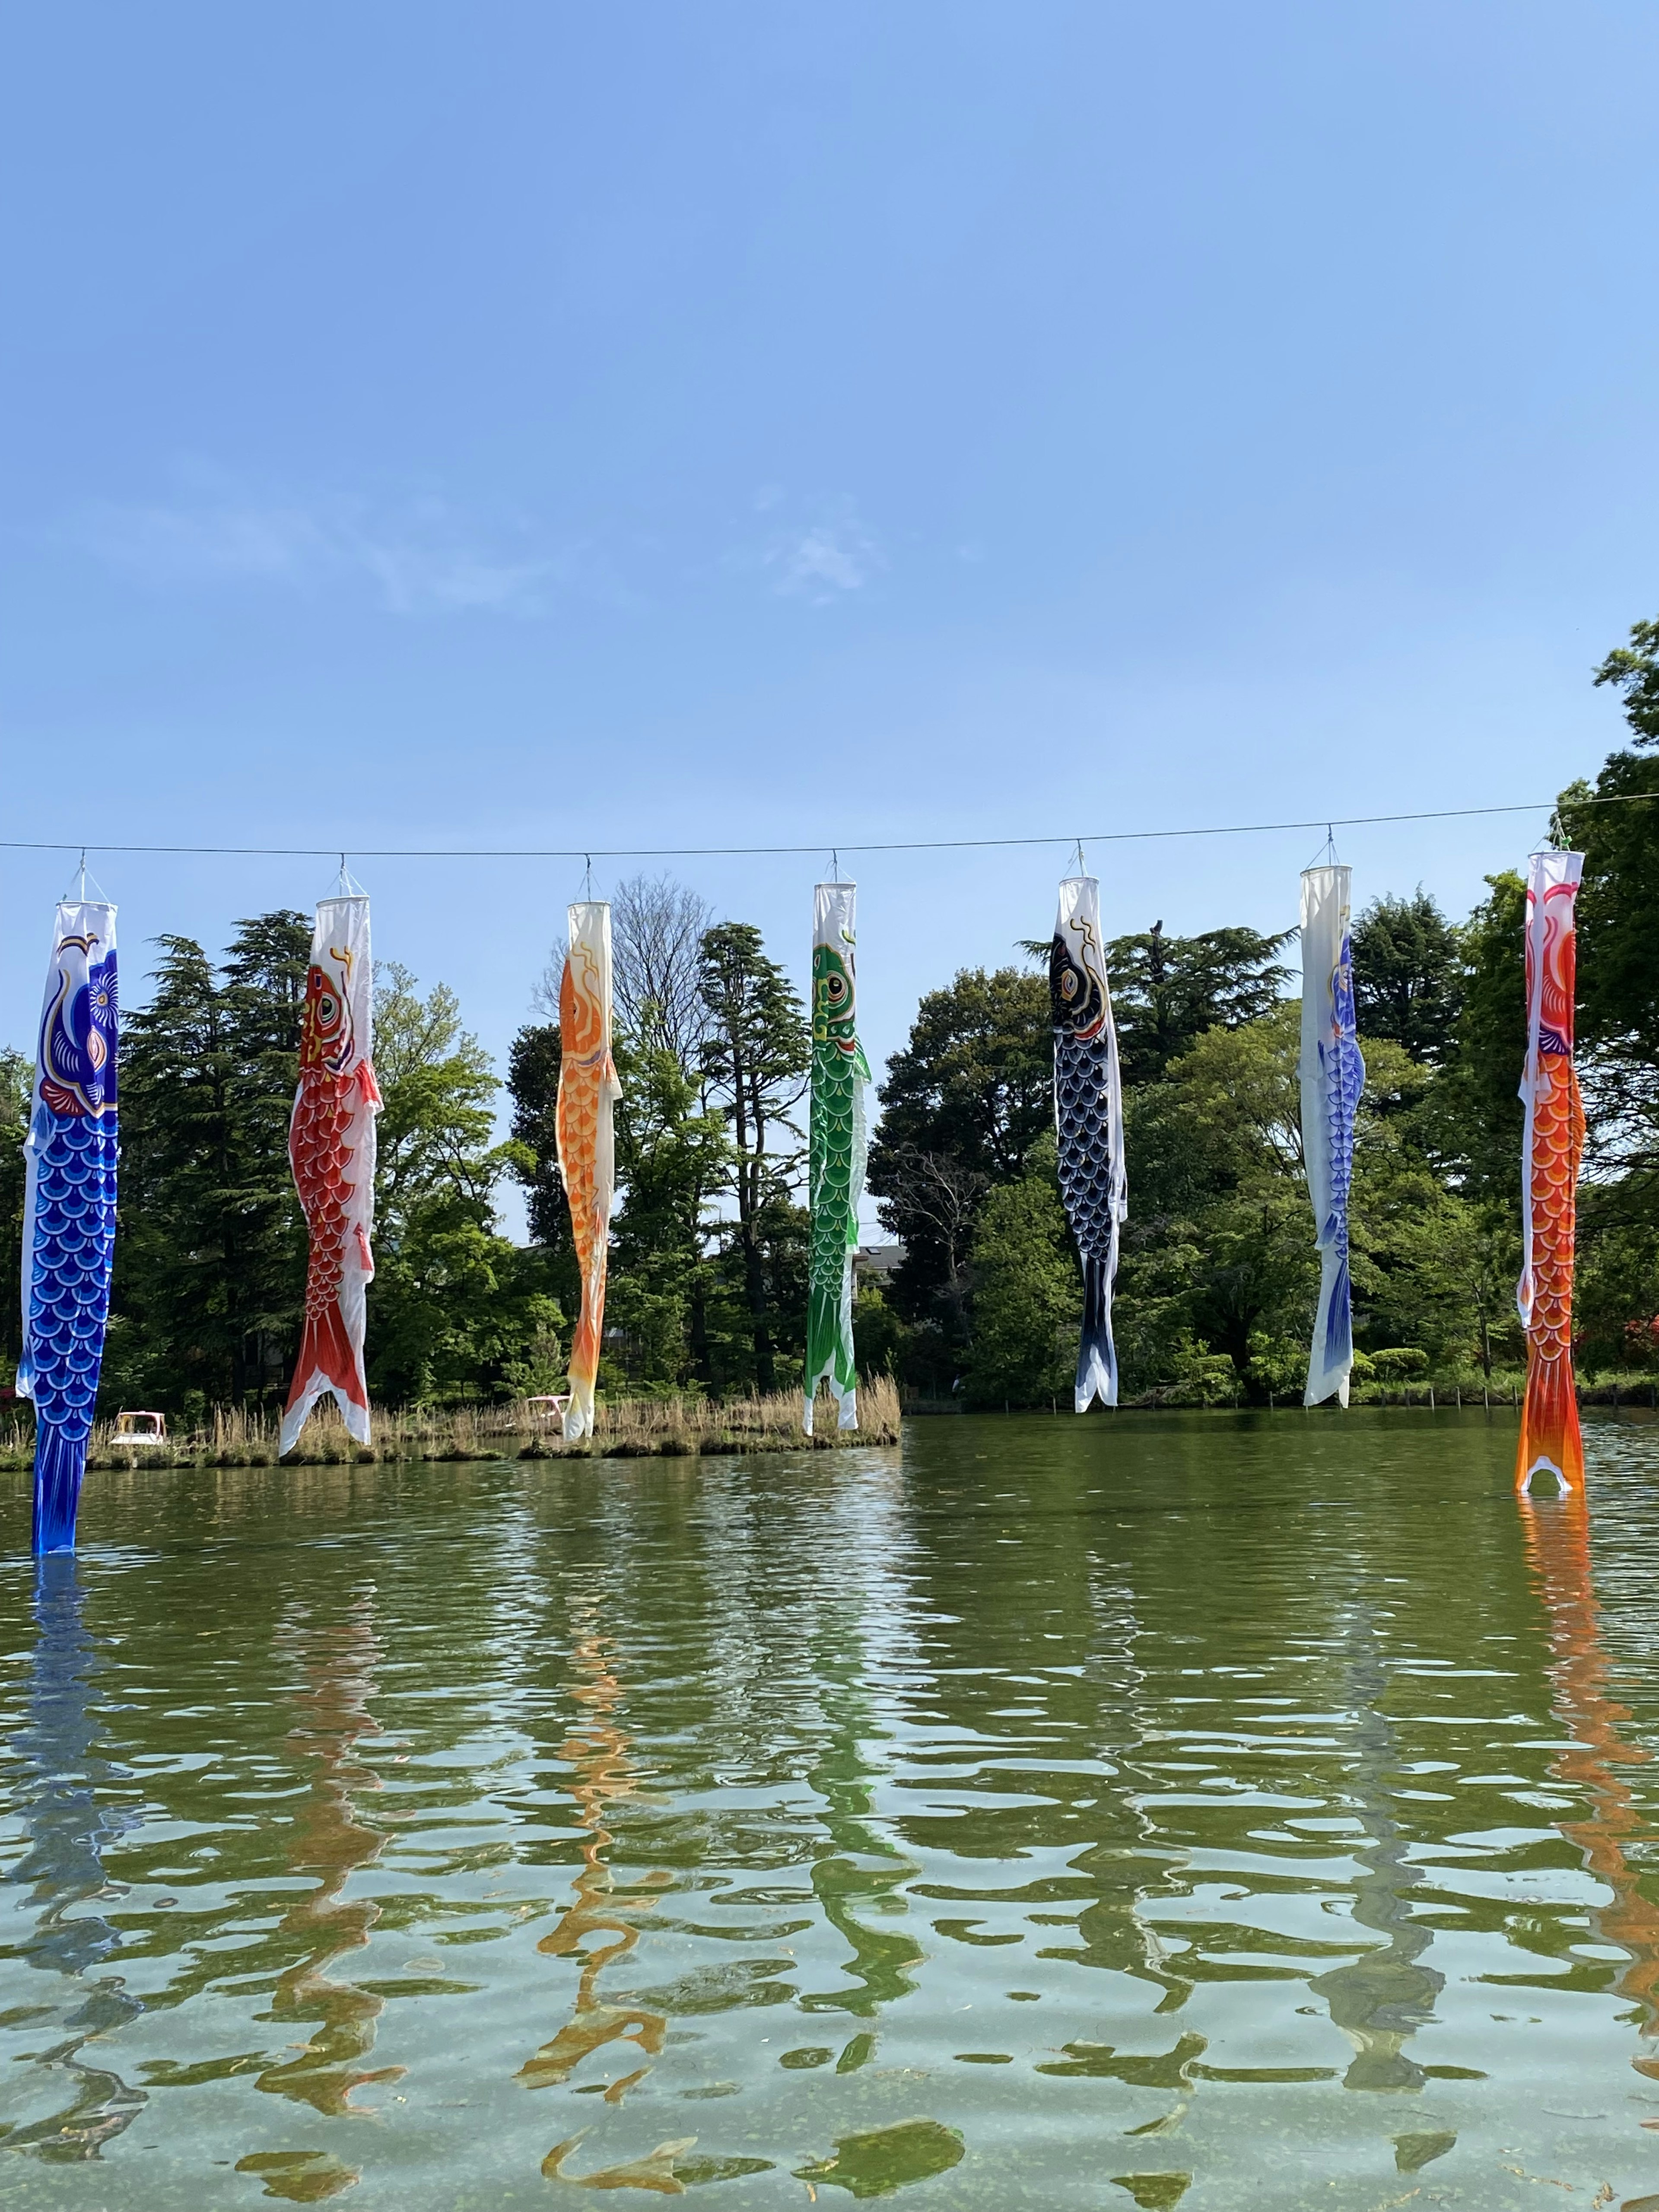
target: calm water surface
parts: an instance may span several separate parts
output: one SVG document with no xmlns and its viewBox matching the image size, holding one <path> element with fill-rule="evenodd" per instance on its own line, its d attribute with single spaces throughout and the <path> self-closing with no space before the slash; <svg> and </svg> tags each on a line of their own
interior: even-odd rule
<svg viewBox="0 0 1659 2212">
<path fill-rule="evenodd" d="M 46 2208 L 252 2207 L 270 2198 L 399 2209 L 578 2205 L 583 2189 L 693 2197 L 713 2212 L 899 2195 L 918 2212 L 1042 2208 L 1659 2207 L 1659 1868 L 1652 1860 L 1659 1700 L 1650 1668 L 1659 1588 L 1659 1428 L 1632 1419 L 1594 1429 L 1591 1515 L 1510 1495 L 1512 1416 L 1360 1413 L 917 1422 L 902 1450 L 794 1458 L 94 1476 L 79 1562 L 29 1565 L 26 1483 L 1 1487 L 5 1814 L 0 1850 L 0 2204 Z"/>
</svg>

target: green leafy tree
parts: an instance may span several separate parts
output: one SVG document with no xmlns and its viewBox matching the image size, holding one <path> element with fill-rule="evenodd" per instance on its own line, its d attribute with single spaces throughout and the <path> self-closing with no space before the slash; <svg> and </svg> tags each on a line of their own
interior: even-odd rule
<svg viewBox="0 0 1659 2212">
<path fill-rule="evenodd" d="M 1626 716 L 1639 749 L 1659 746 L 1659 620 L 1643 620 L 1632 626 L 1629 645 L 1613 648 L 1596 670 L 1593 680 L 1597 686 L 1610 685 L 1622 695 Z"/>
<path fill-rule="evenodd" d="M 1126 1381 L 1140 1389 L 1179 1378 L 1193 1345 L 1229 1358 L 1245 1388 L 1282 1389 L 1279 1368 L 1310 1332 L 1318 1273 L 1302 1169 L 1298 1085 L 1299 1008 L 1289 1002 L 1262 1020 L 1206 1030 L 1188 1054 L 1170 1065 L 1164 1082 L 1143 1087 L 1129 1102 L 1126 1128 L 1132 1210 L 1125 1245 L 1121 1304 L 1133 1311 L 1142 1278 L 1158 1330 L 1131 1330 L 1126 1344 Z"/>
<path fill-rule="evenodd" d="M 499 1085 L 489 1057 L 463 1025 L 454 994 L 441 983 L 422 998 L 413 976 L 396 963 L 376 965 L 374 1057 L 384 1106 L 379 1119 L 374 1281 L 370 1286 L 367 1350 L 371 1389 L 376 1395 L 399 1403 L 446 1403 L 514 1395 L 551 1387 L 558 1371 L 562 1313 L 551 1288 L 546 1255 L 512 1245 L 495 1227 L 495 1196 L 502 1177 L 521 1161 L 514 1146 L 495 1142 L 494 1103 Z"/>
<path fill-rule="evenodd" d="M 617 1157 L 623 1196 L 615 1226 L 607 1316 L 623 1333 L 620 1367 L 629 1384 L 672 1388 L 713 1380 L 708 1319 L 710 1291 L 707 1212 L 712 1200 L 728 1183 L 733 1163 L 724 1116 L 702 1106 L 699 1083 L 667 1044 L 631 1048 L 618 1042 L 618 1066 L 623 1092 L 617 1112 Z"/>
<path fill-rule="evenodd" d="M 1425 1111 L 1437 1149 L 1468 1195 L 1516 1217 L 1519 1205 L 1522 1109 L 1517 1093 L 1524 1060 L 1527 1024 L 1524 961 L 1525 885 L 1519 875 L 1508 872 L 1487 878 L 1489 894 L 1461 932 L 1465 969 L 1455 1057 Z"/>
<path fill-rule="evenodd" d="M 512 1137 L 520 1149 L 513 1171 L 526 1189 L 528 1225 L 532 1242 L 550 1250 L 568 1243 L 568 1206 L 557 1162 L 556 1106 L 562 1059 L 560 1030 L 556 1022 L 526 1024 L 519 1030 L 509 1048 L 507 1085 L 513 1102 Z"/>
<path fill-rule="evenodd" d="M 1024 1176 L 990 1192 L 980 1210 L 972 1246 L 975 1291 L 973 1337 L 963 1377 L 970 1404 L 1041 1405 L 1072 1389 L 1082 1305 L 1081 1284 L 1056 1183 L 1053 1139 L 1035 1143 Z"/>
<path fill-rule="evenodd" d="M 869 1152 L 868 1187 L 882 1201 L 882 1222 L 905 1246 L 905 1257 L 891 1282 L 888 1300 L 903 1318 L 924 1325 L 936 1370 L 955 1365 L 967 1334 L 970 1249 L 980 1204 L 991 1188 L 1022 1178 L 1033 1147 L 1053 1126 L 1053 1046 L 1047 978 L 1010 968 L 960 971 L 950 986 L 923 996 L 904 1048 L 892 1057 L 878 1095 L 883 1113 Z"/>
</svg>

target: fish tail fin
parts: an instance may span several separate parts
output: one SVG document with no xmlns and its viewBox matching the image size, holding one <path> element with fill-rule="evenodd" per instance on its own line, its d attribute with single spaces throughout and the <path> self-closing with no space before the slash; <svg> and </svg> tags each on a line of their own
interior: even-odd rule
<svg viewBox="0 0 1659 2212">
<path fill-rule="evenodd" d="M 813 1434 L 813 1406 L 820 1382 L 827 1378 L 834 1382 L 840 1329 L 840 1289 L 814 1279 L 809 1285 L 805 1344 L 806 1349 L 805 1371 L 803 1380 L 805 1401 L 803 1426 L 805 1434 Z"/>
<path fill-rule="evenodd" d="M 78 1501 L 89 1441 L 86 1433 L 77 1434 L 43 1423 L 37 1431 L 34 1461 L 33 1549 L 36 1555 L 74 1550 Z"/>
<path fill-rule="evenodd" d="M 1097 1396 L 1103 1406 L 1110 1407 L 1117 1404 L 1117 1366 L 1111 1327 L 1111 1280 L 1107 1261 L 1086 1255 L 1083 1258 L 1085 1301 L 1074 1388 L 1074 1411 L 1085 1413 L 1092 1399 Z"/>
<path fill-rule="evenodd" d="M 329 1389 L 333 1391 L 348 1432 L 360 1443 L 369 1440 L 368 1406 L 358 1357 L 337 1303 L 331 1299 L 319 1315 L 307 1309 L 290 1390 L 281 1426 L 279 1455 L 292 1449 L 317 1401 Z"/>
<path fill-rule="evenodd" d="M 565 1441 L 576 1441 L 594 1434 L 596 1389 L 602 1346 L 605 1281 L 604 1247 L 599 1248 L 597 1266 L 591 1266 L 585 1281 L 581 1307 L 573 1334 L 568 1365 L 570 1395 L 562 1419 L 562 1434 Z"/>
<path fill-rule="evenodd" d="M 803 1430 L 809 1436 L 814 1433 L 814 1404 L 820 1382 L 827 1382 L 837 1405 L 837 1425 L 842 1431 L 857 1427 L 856 1371 L 852 1348 L 850 1268 L 838 1285 L 820 1281 L 809 1284 Z"/>
<path fill-rule="evenodd" d="M 1567 1492 L 1583 1491 L 1584 1462 L 1577 1395 L 1570 1358 L 1540 1358 L 1534 1355 L 1529 1361 L 1516 1463 L 1516 1490 L 1525 1494 L 1538 1474 L 1552 1474 Z"/>
<path fill-rule="evenodd" d="M 1345 1248 L 1327 1245 L 1322 1257 L 1322 1281 L 1304 1403 L 1311 1407 L 1336 1394 L 1346 1407 L 1348 1378 L 1352 1363 L 1352 1293 L 1348 1257 Z"/>
</svg>

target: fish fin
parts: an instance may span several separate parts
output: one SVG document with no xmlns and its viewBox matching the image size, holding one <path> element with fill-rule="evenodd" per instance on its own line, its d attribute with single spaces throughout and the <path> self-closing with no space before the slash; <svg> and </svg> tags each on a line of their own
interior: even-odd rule
<svg viewBox="0 0 1659 2212">
<path fill-rule="evenodd" d="M 1518 1492 L 1526 1493 L 1536 1475 L 1553 1474 L 1559 1486 L 1568 1492 L 1583 1491 L 1584 1473 L 1583 1453 L 1576 1389 L 1570 1358 L 1530 1358 L 1517 1455 L 1516 1483 Z"/>
<path fill-rule="evenodd" d="M 88 1439 L 86 1434 L 74 1435 L 45 1423 L 38 1428 L 35 1449 L 33 1548 L 36 1555 L 74 1550 L 78 1498 L 86 1462 Z"/>
<path fill-rule="evenodd" d="M 1110 1407 L 1117 1404 L 1117 1369 L 1110 1321 L 1110 1284 L 1106 1261 L 1085 1255 L 1083 1259 L 1085 1303 L 1074 1386 L 1074 1409 L 1080 1413 L 1086 1411 L 1092 1399 L 1097 1396 L 1103 1406 Z"/>
</svg>

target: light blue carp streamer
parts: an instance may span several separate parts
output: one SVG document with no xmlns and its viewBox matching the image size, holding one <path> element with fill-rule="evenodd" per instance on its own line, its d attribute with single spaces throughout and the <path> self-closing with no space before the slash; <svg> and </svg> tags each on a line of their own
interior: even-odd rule
<svg viewBox="0 0 1659 2212">
<path fill-rule="evenodd" d="M 1303 988 L 1299 1077 L 1303 1150 L 1320 1264 L 1320 1281 L 1311 1334 L 1304 1402 L 1312 1407 L 1335 1395 L 1346 1406 L 1353 1356 L 1350 1248 L 1350 1216 L 1357 1115 L 1366 1075 L 1358 1041 L 1351 931 L 1351 870 L 1331 860 L 1303 871 L 1301 921 Z"/>
<path fill-rule="evenodd" d="M 60 907 L 40 1031 L 33 1109 L 25 1148 L 27 1182 L 22 1249 L 23 1345 L 17 1371 L 18 1395 L 33 1401 L 36 1416 L 33 1545 L 37 1554 L 73 1549 L 79 1495 L 95 1407 L 109 1304 L 115 1231 L 118 1151 L 117 1074 L 117 969 L 112 907 L 84 904 Z"/>
</svg>

